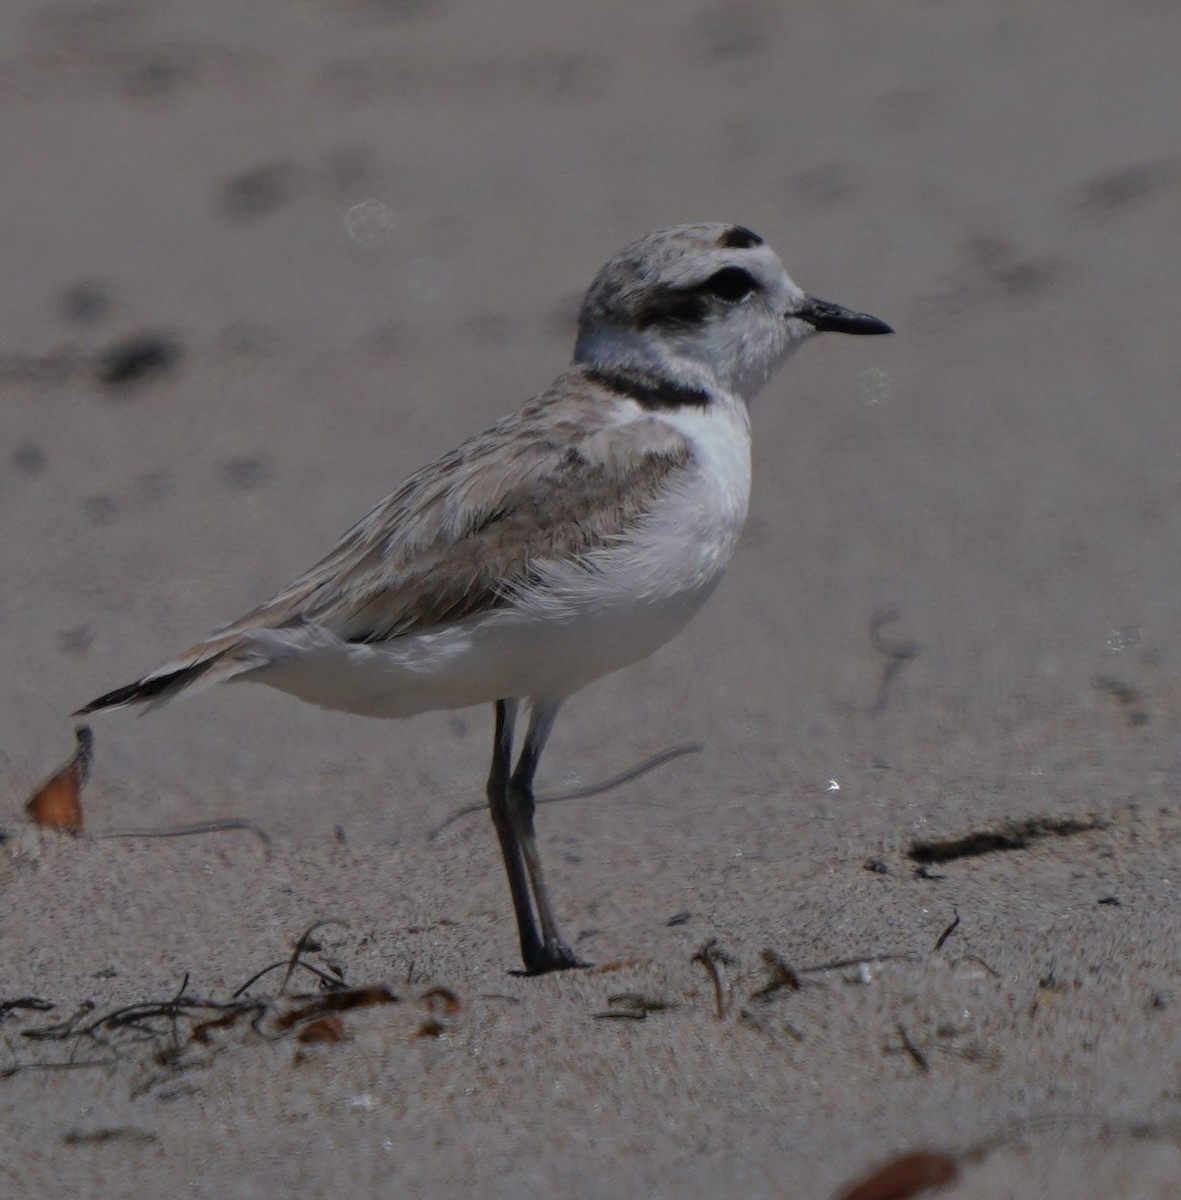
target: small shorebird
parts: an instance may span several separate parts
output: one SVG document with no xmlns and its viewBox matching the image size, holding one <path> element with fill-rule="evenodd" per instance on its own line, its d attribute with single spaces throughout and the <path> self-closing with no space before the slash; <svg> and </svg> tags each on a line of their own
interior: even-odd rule
<svg viewBox="0 0 1181 1200">
<path fill-rule="evenodd" d="M 583 965 L 561 935 L 544 878 L 534 832 L 533 782 L 541 754 L 564 699 L 591 682 L 648 655 L 680 630 L 709 597 L 734 549 L 747 514 L 751 479 L 749 401 L 791 349 L 819 330 L 868 335 L 891 332 L 884 322 L 808 295 L 794 284 L 764 239 L 742 226 L 703 222 L 656 231 L 627 246 L 601 269 L 582 302 L 573 364 L 542 394 L 413 475 L 345 534 L 326 557 L 269 601 L 140 679 L 94 700 L 77 713 L 155 702 L 217 682 L 257 681 L 326 708 L 386 719 L 493 702 L 496 729 L 486 795 L 506 868 L 526 972 L 537 973 Z M 514 728 L 521 701 L 531 703 L 523 748 L 513 765 Z"/>
</svg>

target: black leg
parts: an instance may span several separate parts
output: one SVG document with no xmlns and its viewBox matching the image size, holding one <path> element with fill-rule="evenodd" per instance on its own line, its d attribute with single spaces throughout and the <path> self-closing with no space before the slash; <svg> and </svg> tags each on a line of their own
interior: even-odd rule
<svg viewBox="0 0 1181 1200">
<path fill-rule="evenodd" d="M 522 958 L 526 971 L 532 974 L 545 970 L 543 945 L 538 933 L 529 892 L 528 877 L 517 827 L 512 815 L 511 782 L 510 778 L 514 728 L 518 703 L 515 699 L 496 701 L 496 722 L 493 755 L 487 786 L 487 793 L 492 819 L 499 839 L 518 927 Z"/>
<path fill-rule="evenodd" d="M 541 926 L 542 943 L 538 965 L 526 964 L 531 973 L 536 973 L 585 966 L 562 938 L 544 878 L 534 830 L 534 810 L 533 781 L 540 758 L 562 702 L 558 700 L 533 704 L 525 741 L 508 786 L 508 813 L 524 862 Z"/>
</svg>

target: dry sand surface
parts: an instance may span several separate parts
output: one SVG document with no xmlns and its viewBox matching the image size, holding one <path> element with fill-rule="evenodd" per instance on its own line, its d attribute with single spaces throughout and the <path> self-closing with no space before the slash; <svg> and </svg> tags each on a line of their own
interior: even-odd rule
<svg viewBox="0 0 1181 1200">
<path fill-rule="evenodd" d="M 0 503 L 3 512 L 0 998 L 53 1004 L 0 1009 L 0 1195 L 7 1197 L 830 1197 L 889 1157 L 927 1146 L 959 1164 L 948 1197 L 1181 1197 L 1181 412 L 1177 347 L 1181 320 L 1181 6 L 1161 0 L 901 3 L 477 3 L 473 0 L 8 0 L 0 10 Z M 478 710 L 386 724 L 322 713 L 262 688 L 223 689 L 147 716 L 98 720 L 84 834 L 73 839 L 29 827 L 22 802 L 72 747 L 71 709 L 149 667 L 283 585 L 405 474 L 545 384 L 568 358 L 576 300 L 605 257 L 646 229 L 697 218 L 741 221 L 765 234 L 806 288 L 890 320 L 894 339 L 824 338 L 793 360 L 757 403 L 753 517 L 725 584 L 688 632 L 647 662 L 600 683 L 570 703 L 543 765 L 543 790 L 577 788 L 687 741 L 704 748 L 605 796 L 543 807 L 540 829 L 563 921 L 596 970 L 522 979 L 494 835 L 480 812 L 437 827 L 481 795 L 492 715 Z M 253 1009 L 215 1008 L 322 920 L 280 998 L 283 970 L 256 981 Z M 170 839 L 101 839 L 101 833 L 237 818 L 261 828 Z M 330 1013 L 311 968 L 388 1001 Z M 946 861 L 918 863 L 915 843 L 951 843 Z"/>
</svg>

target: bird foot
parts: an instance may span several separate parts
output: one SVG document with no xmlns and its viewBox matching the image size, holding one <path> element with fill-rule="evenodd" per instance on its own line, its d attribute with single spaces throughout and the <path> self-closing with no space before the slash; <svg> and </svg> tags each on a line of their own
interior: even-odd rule
<svg viewBox="0 0 1181 1200">
<path fill-rule="evenodd" d="M 593 965 L 578 958 L 574 951 L 561 940 L 548 941 L 526 957 L 524 970 L 518 973 L 529 976 L 534 976 L 562 970 L 575 969 L 585 969 Z"/>
</svg>

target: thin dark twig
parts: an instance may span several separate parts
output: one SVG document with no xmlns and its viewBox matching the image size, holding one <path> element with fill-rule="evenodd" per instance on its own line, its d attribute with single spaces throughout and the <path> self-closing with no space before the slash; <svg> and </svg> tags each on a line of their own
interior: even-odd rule
<svg viewBox="0 0 1181 1200">
<path fill-rule="evenodd" d="M 1000 972 L 993 967 L 985 960 L 980 956 L 973 954 L 968 954 L 961 957 L 958 961 L 968 961 L 973 962 L 985 969 L 987 973 L 993 977 L 998 979 L 1002 977 Z"/>
<path fill-rule="evenodd" d="M 45 1071 L 81 1069 L 93 1067 L 112 1067 L 117 1065 L 118 1059 L 117 1055 L 107 1059 L 75 1060 L 50 1062 L 18 1063 L 11 1067 L 0 1070 L 0 1079 L 6 1079 L 27 1071 Z"/>
<path fill-rule="evenodd" d="M 51 1011 L 55 1006 L 53 1002 L 35 997 L 22 997 L 9 1000 L 0 1000 L 0 1019 L 3 1019 L 4 1015 L 16 1009 L 23 1009 L 35 1011 Z"/>
<path fill-rule="evenodd" d="M 178 1006 L 182 1003 L 190 978 L 190 973 L 185 971 L 181 984 L 172 1002 L 170 1011 L 172 1038 L 172 1055 L 174 1059 L 179 1058 L 181 1050 L 181 1045 L 178 1021 Z"/>
<path fill-rule="evenodd" d="M 550 804 L 588 798 L 608 792 L 635 780 L 677 758 L 700 752 L 703 748 L 702 743 L 691 743 L 667 749 L 604 781 L 559 793 L 548 794 L 536 797 L 535 804 Z M 465 806 L 455 811 L 428 834 L 428 840 L 432 840 L 451 825 L 463 818 L 487 810 L 487 802 Z"/>
<path fill-rule="evenodd" d="M 307 947 L 312 934 L 317 930 L 326 926 L 335 925 L 347 928 L 347 922 L 338 919 L 328 918 L 311 924 L 300 936 L 294 948 L 288 964 L 288 968 L 279 989 L 279 995 L 285 993 L 288 984 L 297 966 L 302 964 L 301 960 L 303 952 Z"/>
<path fill-rule="evenodd" d="M 270 845 L 272 841 L 268 833 L 255 823 L 247 819 L 232 818 L 159 829 L 132 829 L 103 832 L 92 835 L 95 840 L 131 838 L 171 838 L 241 830 L 251 832 L 266 845 Z"/>
<path fill-rule="evenodd" d="M 714 988 L 716 1015 L 719 1020 L 723 1020 L 729 1009 L 731 997 L 731 989 L 724 972 L 723 967 L 733 963 L 733 958 L 717 944 L 717 939 L 710 939 L 692 957 L 691 961 L 702 965 L 710 976 Z"/>
<path fill-rule="evenodd" d="M 62 1021 L 49 1026 L 40 1027 L 21 1031 L 21 1036 L 33 1040 L 63 1040 L 73 1035 L 79 1022 L 95 1008 L 94 1003 L 90 1001 L 84 1001 L 71 1016 Z"/>
<path fill-rule="evenodd" d="M 35 1030 L 22 1031 L 23 1036 L 37 1039 L 62 1040 L 67 1038 L 96 1037 L 103 1028 L 112 1030 L 131 1029 L 154 1037 L 155 1032 L 142 1023 L 161 1017 L 175 1019 L 179 1014 L 209 1008 L 223 1008 L 228 1006 L 185 997 L 184 992 L 190 976 L 186 971 L 181 987 L 172 999 L 164 1001 L 140 1002 L 122 1007 L 102 1015 L 86 1025 L 78 1026 L 75 1018 L 61 1026 Z M 92 1004 L 86 1010 L 93 1011 Z"/>
<path fill-rule="evenodd" d="M 289 961 L 285 959 L 269 964 L 257 971 L 246 981 L 232 993 L 232 999 L 237 1000 L 258 981 L 270 972 L 287 966 Z"/>
<path fill-rule="evenodd" d="M 936 951 L 940 950 L 948 939 L 960 924 L 961 920 L 957 910 L 953 908 L 953 919 L 943 930 L 938 937 L 932 950 Z"/>
<path fill-rule="evenodd" d="M 288 968 L 290 964 L 290 958 L 271 963 L 259 970 L 237 989 L 232 995 L 235 1000 L 248 990 L 262 977 L 276 970 Z M 325 985 L 339 987 L 341 982 L 338 977 L 304 960 L 300 960 L 296 965 L 314 975 Z"/>
<path fill-rule="evenodd" d="M 765 965 L 769 968 L 770 978 L 767 984 L 753 993 L 750 998 L 754 1000 L 767 1000 L 781 990 L 799 991 L 804 984 L 799 974 L 782 956 L 772 949 L 768 948 L 762 951 L 761 956 Z"/>
<path fill-rule="evenodd" d="M 602 794 L 633 781 L 675 759 L 700 752 L 703 748 L 703 743 L 690 743 L 667 749 L 604 781 L 558 793 L 548 794 L 538 798 L 536 803 L 553 803 L 588 798 Z"/>
<path fill-rule="evenodd" d="M 902 1044 L 902 1048 L 911 1058 L 923 1073 L 930 1073 L 930 1064 L 926 1057 L 918 1047 L 911 1040 L 905 1028 L 901 1023 L 897 1023 L 896 1028 Z"/>
<path fill-rule="evenodd" d="M 254 985 L 259 979 L 277 969 L 286 968 L 286 973 L 279 990 L 280 995 L 284 992 L 296 967 L 302 968 L 315 975 L 329 988 L 339 988 L 343 985 L 340 977 L 303 960 L 302 955 L 308 948 L 310 937 L 317 929 L 333 924 L 347 927 L 347 922 L 337 919 L 326 919 L 316 923 L 305 929 L 298 940 L 292 954 L 286 959 L 271 963 L 257 971 L 231 995 L 235 1001 Z"/>
</svg>

